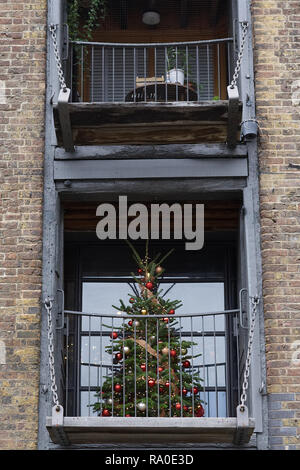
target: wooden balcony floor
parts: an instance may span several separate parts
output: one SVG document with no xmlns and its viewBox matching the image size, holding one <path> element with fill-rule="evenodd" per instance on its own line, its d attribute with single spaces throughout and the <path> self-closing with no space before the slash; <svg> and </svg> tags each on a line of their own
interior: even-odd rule
<svg viewBox="0 0 300 470">
<path fill-rule="evenodd" d="M 255 427 L 253 419 L 249 419 L 249 426 L 237 428 L 237 418 L 140 418 L 84 417 L 64 417 L 62 426 L 54 425 L 51 417 L 47 417 L 46 425 L 51 439 L 54 443 L 62 445 L 83 444 L 108 444 L 124 443 L 128 444 L 147 443 L 171 444 L 176 443 L 220 443 L 238 445 L 248 444 Z"/>
<path fill-rule="evenodd" d="M 54 117 L 58 146 L 64 146 L 64 137 L 66 122 L 69 118 L 69 126 L 74 146 L 91 145 L 120 144 L 153 144 L 223 142 L 228 142 L 228 133 L 234 134 L 234 139 L 239 140 L 238 127 L 230 128 L 231 124 L 228 120 L 229 101 L 225 100 L 217 101 L 189 102 L 150 102 L 128 103 L 68 103 L 65 107 L 64 119 L 60 119 L 59 104 L 54 106 Z M 234 121 L 240 123 L 241 119 L 242 104 L 240 102 Z"/>
</svg>

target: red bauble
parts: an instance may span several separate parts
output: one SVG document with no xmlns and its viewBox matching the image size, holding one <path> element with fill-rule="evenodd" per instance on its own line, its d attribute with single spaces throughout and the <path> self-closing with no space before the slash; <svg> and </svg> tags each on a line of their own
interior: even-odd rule
<svg viewBox="0 0 300 470">
<path fill-rule="evenodd" d="M 114 391 L 118 393 L 121 392 L 122 388 L 123 387 L 119 384 L 115 384 L 114 387 Z"/>
<path fill-rule="evenodd" d="M 107 409 L 103 409 L 102 414 L 102 416 L 111 416 L 111 414 L 109 410 Z"/>
<path fill-rule="evenodd" d="M 115 359 L 118 361 L 122 360 L 123 356 L 123 354 L 119 352 L 119 354 L 118 352 L 115 356 Z"/>
<path fill-rule="evenodd" d="M 141 274 L 143 273 L 143 269 L 139 268 L 138 269 L 138 273 Z"/>
<path fill-rule="evenodd" d="M 159 392 L 160 394 L 164 392 L 164 389 L 161 387 L 159 387 Z"/>
<path fill-rule="evenodd" d="M 132 326 L 133 323 L 131 319 L 128 323 L 129 326 Z"/>
<path fill-rule="evenodd" d="M 196 410 L 195 413 L 196 417 L 203 417 L 205 413 L 205 411 L 203 407 L 201 406 L 203 405 L 199 405 Z"/>
<path fill-rule="evenodd" d="M 164 320 L 163 321 L 166 323 L 170 322 L 168 321 L 170 320 L 166 317 L 162 319 Z"/>
<path fill-rule="evenodd" d="M 170 385 L 169 381 L 168 383 L 167 381 L 165 384 L 166 387 L 169 387 Z"/>
<path fill-rule="evenodd" d="M 168 313 L 171 314 L 175 314 L 175 310 L 174 309 L 170 309 Z"/>
<path fill-rule="evenodd" d="M 154 387 L 156 382 L 155 381 L 154 379 L 149 379 L 148 382 L 148 386 L 152 388 L 153 387 Z"/>
<path fill-rule="evenodd" d="M 116 339 L 118 337 L 118 333 L 116 332 L 112 332 L 110 335 L 110 336 L 112 339 Z"/>
<path fill-rule="evenodd" d="M 181 404 L 180 403 L 176 403 L 175 408 L 177 409 L 175 410 L 180 410 L 181 408 Z"/>
<path fill-rule="evenodd" d="M 199 390 L 198 387 L 194 386 L 196 387 L 193 387 L 193 393 L 196 394 L 200 391 Z"/>
<path fill-rule="evenodd" d="M 147 289 L 152 290 L 154 288 L 154 284 L 151 282 L 147 282 L 145 286 L 146 286 Z"/>
<path fill-rule="evenodd" d="M 172 349 L 170 351 L 170 356 L 174 358 L 175 358 L 177 354 L 176 350 Z"/>
<path fill-rule="evenodd" d="M 164 369 L 161 365 L 158 369 L 159 373 L 161 373 Z"/>
<path fill-rule="evenodd" d="M 141 364 L 140 367 L 142 370 L 142 371 L 146 371 L 146 364 Z"/>
<path fill-rule="evenodd" d="M 183 408 L 184 411 L 188 411 L 188 406 L 184 405 Z"/>
<path fill-rule="evenodd" d="M 126 414 L 125 417 L 131 417 L 131 415 L 130 414 Z"/>
<path fill-rule="evenodd" d="M 182 363 L 182 364 L 184 368 L 186 368 L 190 367 L 190 361 L 186 360 Z"/>
<path fill-rule="evenodd" d="M 189 391 L 185 388 L 183 388 L 182 391 L 182 395 L 186 396 L 188 392 Z"/>
<path fill-rule="evenodd" d="M 132 296 L 129 300 L 130 303 L 134 303 L 135 301 L 135 300 Z"/>
</svg>

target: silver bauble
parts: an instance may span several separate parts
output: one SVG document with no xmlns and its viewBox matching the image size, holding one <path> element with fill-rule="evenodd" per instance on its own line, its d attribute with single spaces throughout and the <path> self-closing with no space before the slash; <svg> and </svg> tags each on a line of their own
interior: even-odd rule
<svg viewBox="0 0 300 470">
<path fill-rule="evenodd" d="M 137 409 L 138 407 L 139 411 L 144 412 L 146 409 L 146 404 L 143 402 L 141 402 L 137 404 Z"/>
</svg>

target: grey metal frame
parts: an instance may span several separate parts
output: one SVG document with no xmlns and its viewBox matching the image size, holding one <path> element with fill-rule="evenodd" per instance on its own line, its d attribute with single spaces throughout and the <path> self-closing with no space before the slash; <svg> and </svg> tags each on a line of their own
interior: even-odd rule
<svg viewBox="0 0 300 470">
<path fill-rule="evenodd" d="M 178 173 L 167 180 L 168 175 L 158 175 L 153 187 L 153 180 L 140 180 L 124 179 L 120 181 L 113 179 L 104 180 L 101 176 L 85 181 L 75 180 L 71 183 L 67 173 L 63 173 L 65 178 L 56 184 L 53 177 L 53 168 L 56 140 L 54 132 L 52 103 L 57 101 L 59 86 L 54 59 L 51 53 L 51 44 L 48 36 L 47 44 L 46 128 L 45 143 L 43 225 L 43 273 L 42 300 L 48 296 L 56 299 L 56 292 L 60 287 L 63 279 L 61 266 L 62 254 L 60 247 L 62 240 L 62 217 L 60 207 L 60 197 L 79 197 L 95 191 L 98 196 L 120 193 L 130 183 L 129 191 L 144 196 L 155 193 L 160 196 L 163 182 L 164 193 L 178 197 L 180 193 L 188 195 L 197 194 L 215 195 L 217 190 L 221 194 L 227 191 L 244 192 L 245 220 L 245 228 L 247 244 L 247 254 L 248 282 L 250 295 L 262 294 L 260 241 L 257 142 L 256 138 L 246 143 L 248 152 L 248 177 L 239 175 L 215 178 L 212 174 L 204 178 L 188 175 L 184 180 Z M 264 386 L 266 374 L 264 351 L 264 330 L 263 313 L 261 303 L 256 329 L 251 370 L 256 372 L 252 374 L 251 385 L 252 409 L 257 425 L 257 447 L 265 450 L 268 446 L 267 407 Z M 242 63 L 240 77 L 240 85 L 243 107 L 243 120 L 255 117 L 254 81 L 250 5 L 250 0 L 232 0 L 233 14 L 238 18 L 238 22 L 247 20 L 249 24 L 248 43 Z M 38 449 L 55 448 L 51 442 L 46 427 L 46 416 L 51 416 L 51 399 L 48 366 L 47 324 L 45 310 L 42 303 L 41 326 L 41 346 Z M 52 23 L 63 24 L 64 0 L 48 0 L 48 26 Z M 53 304 L 57 312 L 57 299 Z M 182 151 L 184 157 L 184 147 Z"/>
</svg>

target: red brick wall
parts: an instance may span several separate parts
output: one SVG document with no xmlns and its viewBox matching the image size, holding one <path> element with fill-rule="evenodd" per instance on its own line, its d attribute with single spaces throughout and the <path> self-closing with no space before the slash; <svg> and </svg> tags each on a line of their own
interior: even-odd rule
<svg viewBox="0 0 300 470">
<path fill-rule="evenodd" d="M 44 122 L 46 0 L 0 0 L 0 182 L 1 186 L 0 203 L 0 380 L 0 449 L 31 449 L 36 447 L 38 420 L 39 359 L 40 344 L 39 335 L 41 280 L 42 220 Z"/>
<path fill-rule="evenodd" d="M 300 277 L 300 87 L 300 1 L 260 0 L 252 0 L 252 8 L 254 31 L 254 47 L 257 114 L 261 130 L 259 150 L 260 176 L 261 236 L 263 271 L 263 286 L 265 321 L 267 373 L 267 390 L 269 394 L 269 418 L 270 444 L 272 448 L 300 449 Z"/>
</svg>

